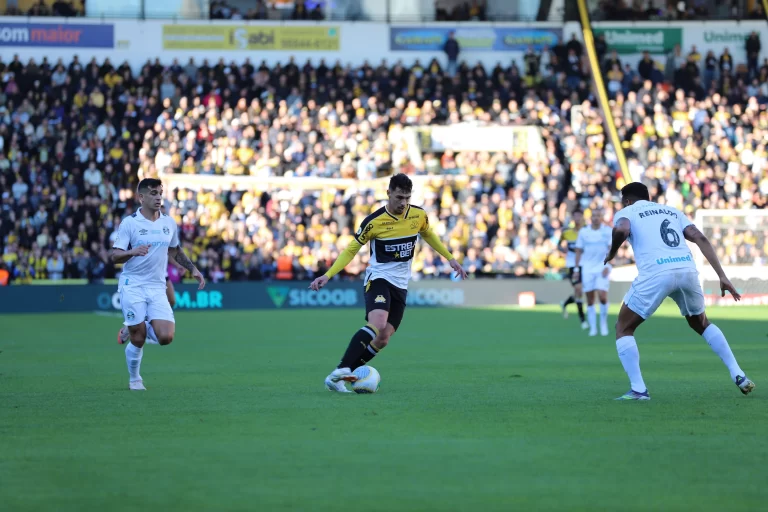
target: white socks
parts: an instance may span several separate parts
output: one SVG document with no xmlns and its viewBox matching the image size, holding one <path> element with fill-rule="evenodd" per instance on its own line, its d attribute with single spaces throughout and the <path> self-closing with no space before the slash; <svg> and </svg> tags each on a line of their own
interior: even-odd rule
<svg viewBox="0 0 768 512">
<path fill-rule="evenodd" d="M 597 322 L 595 306 L 593 305 L 587 305 L 587 317 L 589 325 L 591 331 L 596 331 L 597 327 Z"/>
<path fill-rule="evenodd" d="M 712 349 L 721 359 L 728 369 L 732 379 L 735 382 L 737 376 L 746 376 L 739 366 L 722 331 L 714 324 L 710 324 L 703 333 L 702 336 Z"/>
<path fill-rule="evenodd" d="M 147 336 L 146 343 L 153 344 L 158 344 L 159 346 L 159 341 L 155 332 L 150 322 L 146 321 L 145 323 Z"/>
<path fill-rule="evenodd" d="M 639 351 L 634 336 L 624 336 L 616 341 L 617 351 L 622 364 L 630 380 L 632 390 L 641 393 L 646 392 L 647 388 L 643 380 L 639 363 Z"/>
<path fill-rule="evenodd" d="M 130 342 L 126 346 L 125 352 L 127 365 L 131 382 L 140 381 L 142 380 L 140 373 L 140 367 L 143 354 L 143 349 L 137 347 Z"/>
<path fill-rule="evenodd" d="M 600 307 L 600 311 L 601 323 L 605 325 L 607 325 L 608 313 L 608 305 L 607 303 L 603 304 L 601 302 Z"/>
</svg>

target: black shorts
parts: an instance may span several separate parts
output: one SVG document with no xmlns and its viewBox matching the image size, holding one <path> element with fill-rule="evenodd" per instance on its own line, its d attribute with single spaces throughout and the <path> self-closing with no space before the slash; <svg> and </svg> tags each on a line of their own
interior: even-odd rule
<svg viewBox="0 0 768 512">
<path fill-rule="evenodd" d="M 397 330 L 403 318 L 406 305 L 407 290 L 396 287 L 384 279 L 376 279 L 365 284 L 366 321 L 368 321 L 368 314 L 374 310 L 385 310 L 389 312 L 388 318 L 388 322 Z"/>
<path fill-rule="evenodd" d="M 582 283 L 581 267 L 570 267 L 569 270 L 569 279 L 572 285 L 574 286 L 578 285 Z M 574 272 L 578 269 L 578 273 Z"/>
</svg>

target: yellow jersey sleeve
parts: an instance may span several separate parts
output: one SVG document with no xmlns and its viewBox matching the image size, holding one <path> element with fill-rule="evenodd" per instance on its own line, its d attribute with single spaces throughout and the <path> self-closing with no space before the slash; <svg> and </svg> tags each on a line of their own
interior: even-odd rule
<svg viewBox="0 0 768 512">
<path fill-rule="evenodd" d="M 421 228 L 419 234 L 435 251 L 448 260 L 453 259 L 453 256 L 441 241 L 437 234 L 431 229 L 427 213 L 423 210 L 418 210 L 423 216 Z"/>
</svg>

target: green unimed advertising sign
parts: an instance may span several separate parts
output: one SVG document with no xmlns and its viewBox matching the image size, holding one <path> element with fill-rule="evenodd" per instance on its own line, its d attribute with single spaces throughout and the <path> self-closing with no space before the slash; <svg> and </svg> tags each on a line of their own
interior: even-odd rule
<svg viewBox="0 0 768 512">
<path fill-rule="evenodd" d="M 683 32 L 682 28 L 647 28 L 595 27 L 594 31 L 595 35 L 605 34 L 606 41 L 609 49 L 615 49 L 620 54 L 636 54 L 648 51 L 652 54 L 665 54 L 671 52 L 678 43 L 682 46 Z"/>
</svg>

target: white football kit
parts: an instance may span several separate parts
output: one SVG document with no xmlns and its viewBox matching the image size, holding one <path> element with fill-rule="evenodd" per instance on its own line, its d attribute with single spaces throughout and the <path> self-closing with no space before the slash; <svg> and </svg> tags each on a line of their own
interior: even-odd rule
<svg viewBox="0 0 768 512">
<path fill-rule="evenodd" d="M 586 293 L 597 290 L 608 291 L 610 283 L 609 275 L 603 276 L 604 269 L 611 268 L 603 263 L 610 249 L 612 238 L 612 229 L 604 224 L 595 230 L 591 225 L 582 228 L 579 232 L 575 247 L 583 251 L 579 263 L 581 268 L 583 289 Z"/>
<path fill-rule="evenodd" d="M 129 326 L 137 325 L 147 320 L 160 320 L 175 321 L 173 313 L 166 294 L 166 281 L 168 261 L 168 248 L 179 247 L 177 227 L 172 218 L 162 213 L 157 220 L 151 221 L 144 216 L 140 210 L 122 220 L 113 247 L 124 250 L 144 245 L 150 245 L 148 254 L 144 256 L 134 256 L 123 265 L 123 270 L 120 276 L 118 287 L 124 319 L 124 325 Z"/>
<path fill-rule="evenodd" d="M 629 241 L 632 246 L 638 271 L 638 275 L 624 299 L 624 303 L 633 311 L 646 320 L 653 314 L 666 297 L 672 298 L 677 304 L 683 316 L 692 316 L 702 314 L 705 309 L 705 301 L 698 278 L 698 273 L 691 253 L 683 234 L 684 229 L 692 224 L 682 212 L 675 208 L 648 201 L 639 201 L 621 210 L 615 216 L 615 225 L 621 219 L 628 219 L 630 223 L 630 232 Z"/>
</svg>

